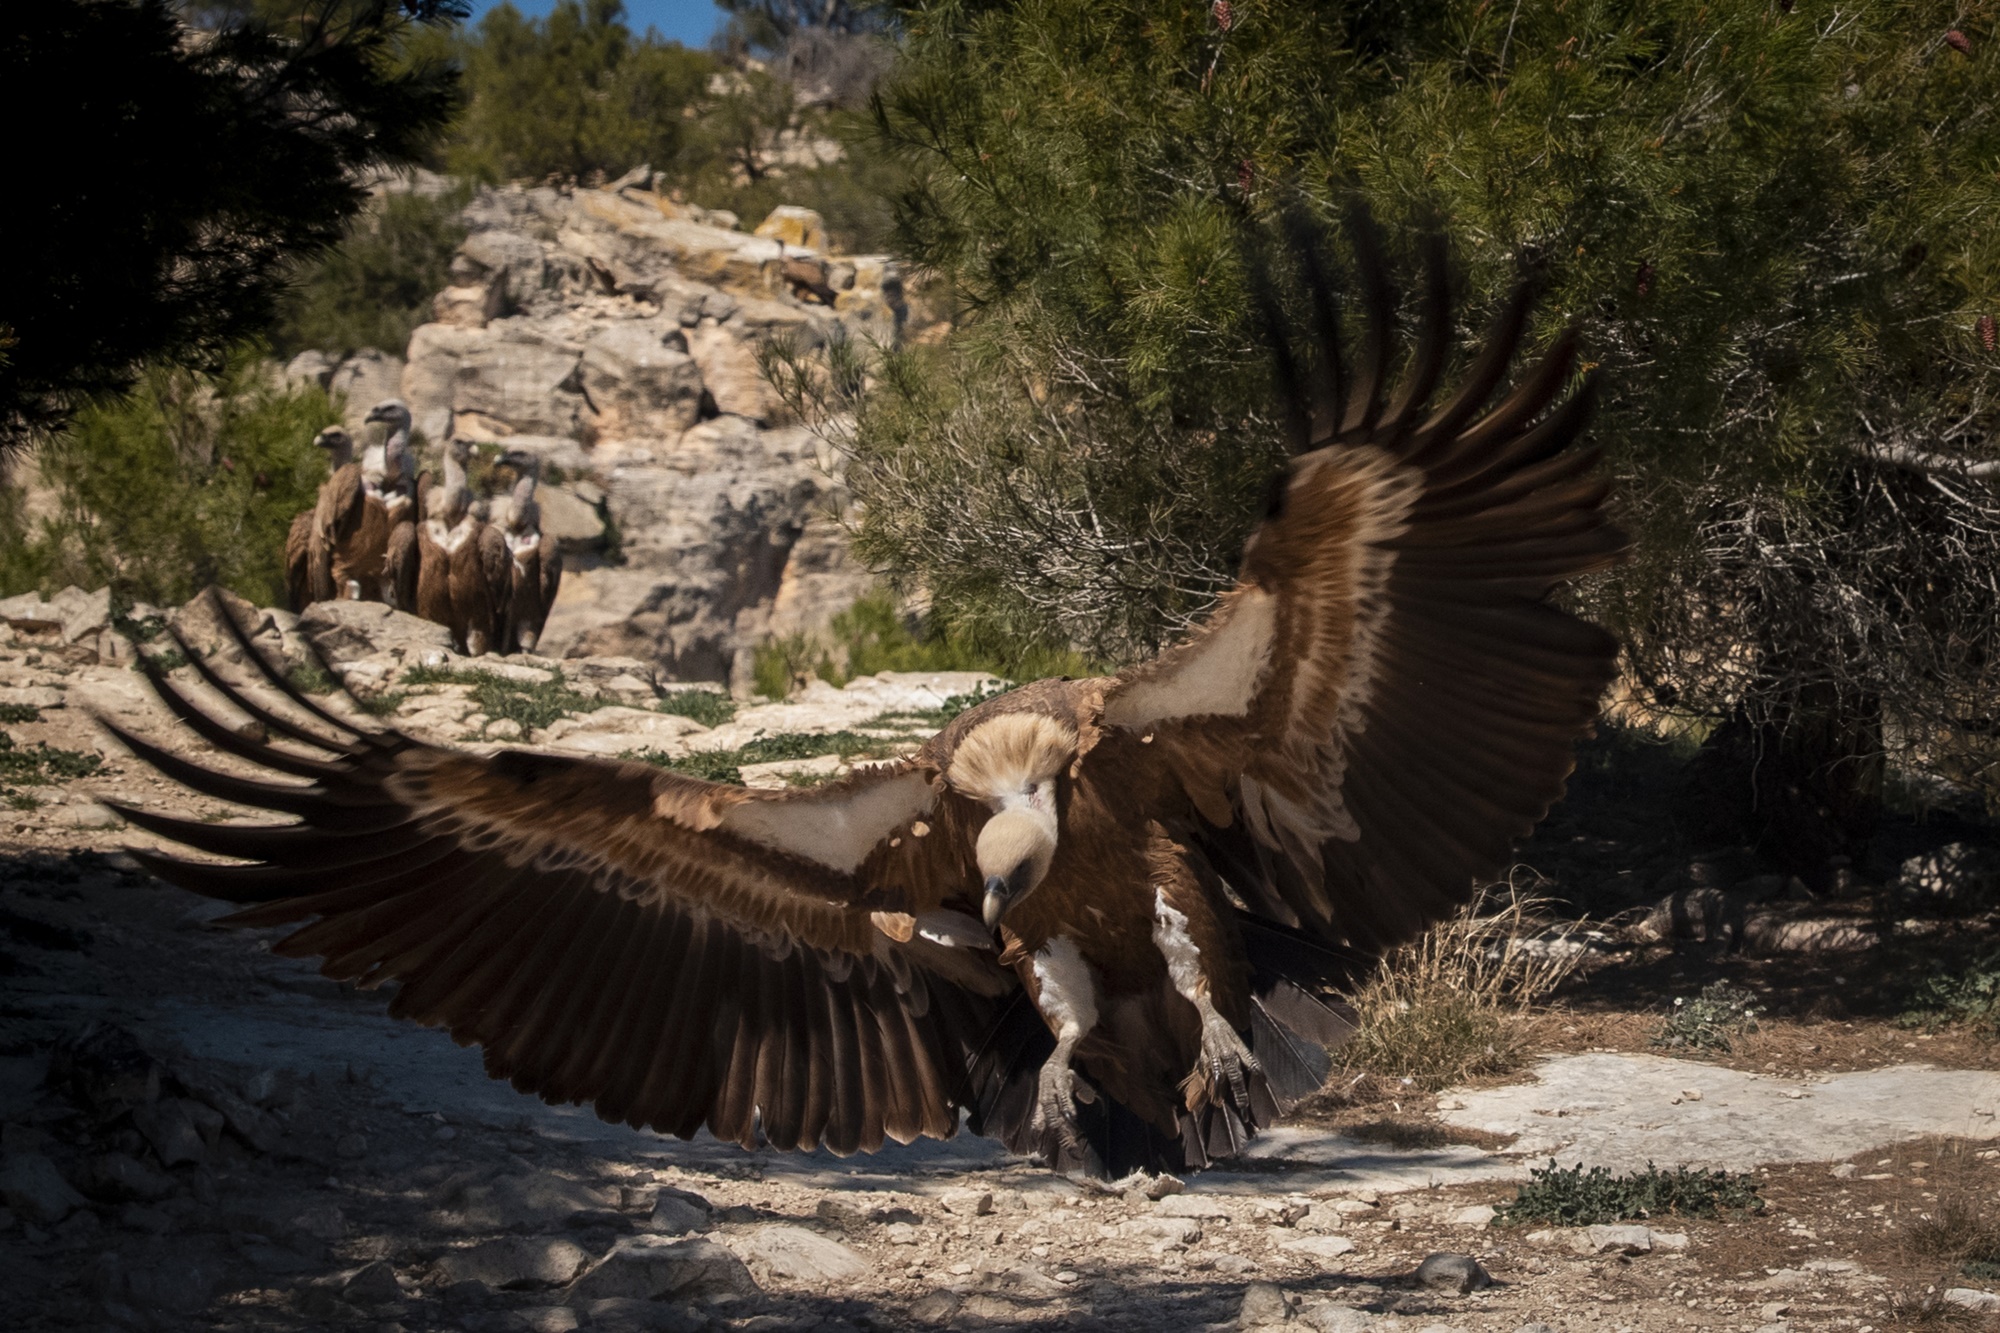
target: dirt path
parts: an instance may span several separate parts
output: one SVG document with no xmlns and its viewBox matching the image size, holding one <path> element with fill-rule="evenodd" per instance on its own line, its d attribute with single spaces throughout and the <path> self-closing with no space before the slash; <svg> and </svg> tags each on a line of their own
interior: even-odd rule
<svg viewBox="0 0 2000 1333">
<path fill-rule="evenodd" d="M 764 1333 L 936 1327 L 1161 1330 L 1285 1323 L 1322 1330 L 1482 1331 L 1881 1329 L 1982 1315 L 2000 1276 L 1949 1256 L 1984 1235 L 2000 1246 L 2000 1083 L 1990 1047 L 1835 1023 L 1828 1031 L 1779 1023 L 1723 1062 L 1644 1054 L 1649 1019 L 1631 1004 L 1577 1012 L 1548 1061 L 1491 1086 L 1394 1101 L 1396 1146 L 1306 1122 L 1266 1135 L 1246 1161 L 1167 1190 L 1109 1193 L 1062 1180 L 970 1136 L 845 1160 L 665 1140 L 534 1101 L 484 1077 L 477 1053 L 384 1017 L 382 997 L 354 992 L 268 951 L 274 934 L 215 928 L 216 909 L 144 876 L 116 851 L 129 837 L 93 799 L 106 794 L 204 818 L 234 818 L 229 808 L 191 800 L 117 755 L 64 696 L 82 690 L 149 735 L 172 734 L 123 667 L 56 664 L 0 645 L 0 690 L 43 691 L 0 700 L 38 715 L 4 728 L 16 745 L 96 754 L 96 770 L 18 789 L 35 802 L 0 817 L 0 1327 L 204 1329 L 725 1330 Z M 1724 1220 L 1657 1219 L 1630 1233 L 1487 1224 L 1548 1154 L 1624 1169 L 1646 1163 L 1755 1171 L 1763 1212 Z M 1438 1251 L 1472 1256 L 1492 1282 L 1465 1293 L 1414 1281 L 1419 1262 Z"/>
</svg>

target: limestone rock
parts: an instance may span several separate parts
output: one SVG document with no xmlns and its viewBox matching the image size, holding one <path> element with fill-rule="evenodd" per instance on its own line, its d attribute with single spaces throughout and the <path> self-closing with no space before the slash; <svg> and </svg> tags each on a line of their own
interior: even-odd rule
<svg viewBox="0 0 2000 1333">
<path fill-rule="evenodd" d="M 868 1273 L 870 1265 L 863 1257 L 845 1245 L 801 1227 L 777 1224 L 758 1227 L 741 1240 L 741 1251 L 752 1272 L 767 1281 L 773 1278 L 812 1283 L 848 1281 Z"/>
<path fill-rule="evenodd" d="M 689 339 L 672 319 L 651 319 L 610 323 L 592 333 L 584 345 L 581 360 L 582 385 L 595 412 L 593 428 L 604 436 L 634 439 L 672 439 L 697 424 L 706 377 L 697 357 L 689 356 Z"/>
<path fill-rule="evenodd" d="M 542 747 L 576 753 L 613 757 L 633 751 L 657 751 L 671 756 L 686 752 L 685 738 L 708 730 L 690 718 L 636 708 L 614 706 L 555 721 L 536 737 L 536 743 Z"/>
<path fill-rule="evenodd" d="M 470 328 L 483 328 L 492 320 L 501 316 L 506 305 L 504 284 L 497 280 L 483 283 L 450 286 L 439 292 L 433 299 L 433 319 L 439 324 Z"/>
<path fill-rule="evenodd" d="M 498 1177 L 494 1180 L 457 1178 L 440 1189 L 438 1201 L 447 1221 L 464 1230 L 539 1232 L 561 1227 L 580 1215 L 612 1210 L 613 1203 L 602 1191 L 557 1176 L 539 1173 Z"/>
<path fill-rule="evenodd" d="M 332 373 L 327 384 L 328 392 L 344 399 L 343 421 L 349 431 L 359 435 L 366 427 L 365 417 L 372 407 L 387 399 L 401 397 L 404 366 L 403 358 L 372 348 L 364 348 L 345 358 Z"/>
<path fill-rule="evenodd" d="M 1288 1253 L 1324 1262 L 1329 1261 L 1354 1252 L 1356 1248 L 1352 1240 L 1337 1235 L 1320 1235 L 1303 1237 L 1281 1243 L 1280 1249 Z"/>
<path fill-rule="evenodd" d="M 1583 1231 L 1579 1248 L 1582 1252 L 1595 1254 L 1616 1253 L 1639 1255 L 1650 1253 L 1653 1248 L 1653 1235 L 1647 1227 L 1635 1225 L 1592 1225 Z"/>
<path fill-rule="evenodd" d="M 1967 1288 L 1949 1288 L 1942 1296 L 1944 1303 L 1960 1309 L 1983 1314 L 2000 1314 L 2000 1294 Z"/>
<path fill-rule="evenodd" d="M 309 349 L 299 353 L 287 363 L 282 372 L 282 378 L 288 385 L 317 387 L 323 390 L 327 388 L 338 365 L 338 359 L 324 351 Z"/>
<path fill-rule="evenodd" d="M 1309 1306 L 1300 1313 L 1299 1320 L 1320 1333 L 1360 1333 L 1380 1327 L 1383 1321 L 1366 1311 L 1335 1303 L 1328 1302 Z"/>
<path fill-rule="evenodd" d="M 640 1235 L 621 1238 L 608 1253 L 575 1279 L 569 1289 L 572 1300 L 591 1301 L 616 1297 L 657 1302 L 662 1298 L 753 1294 L 758 1289 L 744 1263 L 727 1249 L 708 1240 L 673 1240 L 662 1236 Z"/>
<path fill-rule="evenodd" d="M 711 1225 L 711 1209 L 706 1200 L 686 1191 L 668 1189 L 661 1191 L 654 1205 L 646 1225 L 648 1230 L 661 1235 L 676 1235 L 707 1231 Z"/>
<path fill-rule="evenodd" d="M 0 1200 L 21 1217 L 40 1225 L 54 1225 L 87 1203 L 84 1197 L 73 1188 L 46 1156 L 35 1151 L 12 1151 L 0 1165 Z"/>
<path fill-rule="evenodd" d="M 779 205 L 754 229 L 754 235 L 778 240 L 789 247 L 802 248 L 824 253 L 828 248 L 823 218 L 817 211 L 799 206 Z"/>
<path fill-rule="evenodd" d="M 1414 1279 L 1418 1285 L 1438 1290 L 1451 1291 L 1461 1295 L 1484 1288 L 1491 1284 L 1491 1277 L 1475 1259 L 1466 1255 L 1440 1252 L 1427 1256 L 1414 1272 Z"/>
<path fill-rule="evenodd" d="M 299 618 L 300 632 L 311 641 L 330 666 L 338 669 L 357 660 L 383 654 L 415 666 L 451 649 L 450 633 L 446 627 L 394 609 L 383 603 L 342 600 L 314 603 Z"/>
<path fill-rule="evenodd" d="M 1267 1282 L 1252 1282 L 1246 1287 L 1237 1320 L 1238 1327 L 1246 1329 L 1285 1323 L 1291 1319 L 1294 1311 L 1294 1301 L 1278 1285 Z"/>
<path fill-rule="evenodd" d="M 756 347 L 732 329 L 705 323 L 685 331 L 689 353 L 699 370 L 699 379 L 719 411 L 759 423 L 770 421 L 779 407 L 778 397 L 759 366 Z"/>
<path fill-rule="evenodd" d="M 437 1262 L 437 1270 L 445 1282 L 479 1281 L 497 1289 L 534 1289 L 569 1283 L 588 1260 L 587 1253 L 570 1241 L 563 1238 L 510 1236 L 487 1241 L 462 1249 L 447 1251 Z"/>
</svg>

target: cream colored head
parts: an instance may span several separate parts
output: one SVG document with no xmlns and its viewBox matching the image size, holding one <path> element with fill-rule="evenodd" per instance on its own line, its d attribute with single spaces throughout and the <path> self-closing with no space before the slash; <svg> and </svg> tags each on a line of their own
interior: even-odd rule
<svg viewBox="0 0 2000 1333">
<path fill-rule="evenodd" d="M 995 812 L 982 830 L 976 845 L 976 860 L 984 887 L 984 916 L 989 927 L 996 925 L 1008 909 L 1038 887 L 1048 872 L 1058 841 L 1057 780 L 1074 756 L 1078 738 L 1073 727 L 1057 718 L 1035 713 L 1004 713 L 974 728 L 956 748 L 948 775 L 952 787 L 987 804 Z"/>
</svg>

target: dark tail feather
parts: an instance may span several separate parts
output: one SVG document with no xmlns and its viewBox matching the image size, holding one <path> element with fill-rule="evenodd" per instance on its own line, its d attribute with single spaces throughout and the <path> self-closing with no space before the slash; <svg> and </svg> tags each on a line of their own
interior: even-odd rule
<svg viewBox="0 0 2000 1333">
<path fill-rule="evenodd" d="M 1323 1087 L 1331 1071 L 1331 1060 L 1324 1044 L 1274 1017 L 1262 997 L 1252 997 L 1251 1041 L 1253 1054 L 1262 1066 L 1278 1113 L 1282 1114 Z"/>
</svg>

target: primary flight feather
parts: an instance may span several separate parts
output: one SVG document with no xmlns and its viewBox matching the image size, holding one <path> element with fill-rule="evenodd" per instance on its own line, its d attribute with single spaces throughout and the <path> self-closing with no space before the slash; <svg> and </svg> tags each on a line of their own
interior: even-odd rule
<svg viewBox="0 0 2000 1333">
<path fill-rule="evenodd" d="M 157 672 L 152 679 L 172 710 L 213 745 L 294 781 L 254 781 L 205 770 L 111 726 L 138 756 L 202 793 L 295 817 L 266 827 L 195 823 L 120 805 L 131 823 L 234 864 L 138 854 L 169 881 L 241 905 L 236 923 L 299 926 L 278 948 L 359 984 L 399 983 L 390 1010 L 482 1047 L 488 1072 L 553 1102 L 590 1102 L 603 1117 L 670 1133 L 847 1153 L 970 1127 L 1067 1170 L 1189 1169 L 1229 1154 L 1322 1081 L 1345 1026 L 1333 991 L 1379 953 L 1463 904 L 1558 797 L 1615 661 L 1611 638 L 1548 602 L 1555 585 L 1610 563 L 1621 549 L 1591 452 L 1572 449 L 1589 409 L 1566 335 L 1498 401 L 1525 324 L 1526 297 L 1511 301 L 1453 394 L 1433 405 L 1452 339 L 1442 251 L 1431 245 L 1419 342 L 1391 392 L 1392 303 L 1371 227 L 1355 228 L 1370 336 L 1350 376 L 1340 356 L 1333 300 L 1312 248 L 1302 250 L 1319 343 L 1311 370 L 1299 366 L 1266 300 L 1295 453 L 1246 549 L 1238 583 L 1188 641 L 1115 678 L 1035 682 L 966 711 L 914 755 L 819 789 L 747 790 L 632 764 L 531 753 L 467 754 L 337 719 L 264 668 L 309 722 L 258 708 L 196 661 L 205 678 L 285 744 L 255 740 L 203 714 Z"/>
</svg>

